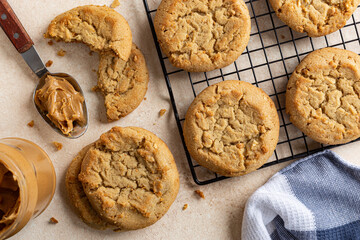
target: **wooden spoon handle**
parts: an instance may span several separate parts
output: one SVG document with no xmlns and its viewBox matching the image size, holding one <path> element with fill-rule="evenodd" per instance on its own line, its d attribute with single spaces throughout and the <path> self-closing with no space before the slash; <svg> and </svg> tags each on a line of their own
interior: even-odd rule
<svg viewBox="0 0 360 240">
<path fill-rule="evenodd" d="M 14 12 L 11 7 L 7 1 L 8 0 L 0 0 L 0 25 L 3 30 L 6 34 L 19 53 L 22 53 L 30 49 L 30 47 L 34 44 L 30 37 L 24 28 Z"/>
</svg>

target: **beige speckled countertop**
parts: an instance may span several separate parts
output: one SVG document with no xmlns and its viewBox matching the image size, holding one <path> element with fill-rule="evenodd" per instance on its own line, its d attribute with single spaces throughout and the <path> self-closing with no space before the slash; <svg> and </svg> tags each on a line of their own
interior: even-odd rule
<svg viewBox="0 0 360 240">
<path fill-rule="evenodd" d="M 42 36 L 53 17 L 78 5 L 93 4 L 110 5 L 111 0 L 83 0 L 79 1 L 67 0 L 56 1 L 52 0 L 8 0 L 32 38 L 40 55 L 45 62 L 50 59 L 54 61 L 54 65 L 48 69 L 53 72 L 66 72 L 77 78 L 85 93 L 89 114 L 89 128 L 86 134 L 79 139 L 71 140 L 62 137 L 53 131 L 39 116 L 32 102 L 32 95 L 37 79 L 20 56 L 2 31 L 0 31 L 0 104 L 1 108 L 0 127 L 0 137 L 21 137 L 37 143 L 48 153 L 54 164 L 57 176 L 57 188 L 51 204 L 40 216 L 28 223 L 26 227 L 10 239 L 89 239 L 233 239 L 240 239 L 243 210 L 247 199 L 255 190 L 266 182 L 274 173 L 289 163 L 281 164 L 257 171 L 246 176 L 229 179 L 204 186 L 197 186 L 193 182 L 177 128 L 168 93 L 143 5 L 142 0 L 120 0 L 121 6 L 116 9 L 128 20 L 133 33 L 133 40 L 143 52 L 147 61 L 150 73 L 150 82 L 145 101 L 131 114 L 116 122 L 110 123 L 106 122 L 102 96 L 91 91 L 92 86 L 96 84 L 96 73 L 91 70 L 98 67 L 98 54 L 90 56 L 88 47 L 84 45 L 59 43 L 49 46 Z M 166 215 L 155 224 L 145 229 L 121 233 L 94 230 L 83 223 L 71 209 L 65 191 L 64 180 L 65 172 L 72 159 L 82 147 L 94 141 L 104 132 L 117 125 L 122 126 L 140 126 L 155 133 L 167 143 L 175 158 L 180 174 L 180 190 L 177 198 Z M 356 164 L 360 164 L 357 151 L 360 151 L 360 142 L 333 149 L 343 158 Z M 64 144 L 64 148 L 57 152 L 52 145 L 53 140 Z M 205 193 L 205 199 L 200 199 L 194 192 L 197 188 Z M 60 48 L 67 51 L 65 58 L 55 55 Z M 159 117 L 159 109 L 168 109 L 164 117 Z M 52 216 L 60 222 L 55 225 L 48 222 Z M 160 1 L 149 0 L 150 6 L 156 6 Z M 32 128 L 26 125 L 33 119 L 36 125 Z M 188 204 L 188 209 L 182 210 L 183 204 Z"/>
</svg>

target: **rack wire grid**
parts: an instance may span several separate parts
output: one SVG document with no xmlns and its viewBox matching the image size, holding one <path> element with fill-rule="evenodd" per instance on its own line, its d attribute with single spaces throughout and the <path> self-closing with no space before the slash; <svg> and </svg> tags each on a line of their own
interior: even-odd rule
<svg viewBox="0 0 360 240">
<path fill-rule="evenodd" d="M 269 95 L 276 105 L 280 121 L 280 129 L 279 140 L 275 151 L 263 168 L 276 164 L 303 157 L 334 146 L 320 144 L 309 138 L 291 124 L 285 110 L 285 95 L 287 82 L 291 74 L 302 58 L 314 50 L 326 47 L 336 47 L 350 50 L 358 54 L 360 53 L 360 41 L 359 37 L 360 19 L 360 8 L 357 9 L 342 29 L 324 37 L 311 38 L 306 35 L 295 32 L 279 20 L 267 0 L 251 0 L 245 1 L 250 13 L 251 21 L 251 31 L 249 44 L 240 57 L 232 64 L 224 68 L 202 73 L 190 73 L 172 66 L 166 56 L 162 54 L 154 29 L 153 20 L 160 0 L 143 0 L 144 5 L 167 86 L 179 131 L 193 178 L 196 184 L 203 185 L 226 179 L 227 177 L 217 175 L 193 161 L 188 153 L 184 140 L 182 126 L 187 109 L 197 94 L 210 85 L 225 80 L 236 79 L 249 82 L 262 89 Z"/>
</svg>

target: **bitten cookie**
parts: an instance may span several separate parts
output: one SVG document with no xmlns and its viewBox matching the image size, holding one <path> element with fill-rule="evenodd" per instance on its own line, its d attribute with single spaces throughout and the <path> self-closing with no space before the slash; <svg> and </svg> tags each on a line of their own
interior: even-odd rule
<svg viewBox="0 0 360 240">
<path fill-rule="evenodd" d="M 100 90 L 103 94 L 105 98 L 105 106 L 107 110 L 107 119 L 111 122 L 127 115 L 137 108 L 143 99 L 146 93 L 149 80 L 149 75 L 144 56 L 134 43 L 133 43 L 131 54 L 128 61 L 124 61 L 113 54 L 109 53 L 100 54 L 100 61 L 98 73 L 98 82 L 95 89 Z"/>
<path fill-rule="evenodd" d="M 183 128 L 185 142 L 190 155 L 201 165 L 215 172 L 225 176 L 237 176 L 246 174 L 255 170 L 264 164 L 272 154 L 277 144 L 279 133 L 279 121 L 276 108 L 273 102 L 267 94 L 260 89 L 246 82 L 232 80 L 228 80 L 209 86 L 198 95 L 194 100 L 187 111 Z"/>
<path fill-rule="evenodd" d="M 91 49 L 91 50 L 99 52 L 110 51 L 125 61 L 129 58 L 132 44 L 132 34 L 129 25 L 122 15 L 110 8 L 105 6 L 85 5 L 70 10 L 58 16 L 52 20 L 44 37 L 53 38 L 58 41 L 73 42 L 73 41 L 86 43 Z"/>
<path fill-rule="evenodd" d="M 360 0 L 338 0 L 330 1 L 314 0 L 310 1 L 306 0 L 269 0 L 278 17 L 291 28 L 296 31 L 301 33 L 306 32 L 311 37 L 323 36 L 336 31 L 343 27 L 356 9 L 360 2 Z"/>
<path fill-rule="evenodd" d="M 154 21 L 154 25 L 159 43 L 163 52 L 168 56 L 171 63 L 175 66 L 190 72 L 194 72 L 209 71 L 227 66 L 236 60 L 244 50 L 248 43 L 250 36 L 250 30 L 251 26 L 249 12 L 243 0 L 228 0 L 210 1 L 196 0 L 190 1 L 168 0 L 163 0 L 157 10 Z"/>
<path fill-rule="evenodd" d="M 132 230 L 146 227 L 154 223 L 162 217 L 167 211 L 175 199 L 179 188 L 179 178 L 177 169 L 172 155 L 165 143 L 151 132 L 137 127 L 114 127 L 109 132 L 102 134 L 99 140 L 89 150 L 84 158 L 81 168 L 79 179 L 82 183 L 84 191 L 96 212 L 100 214 L 102 218 L 113 225 L 117 226 L 122 230 Z"/>
<path fill-rule="evenodd" d="M 296 68 L 289 80 L 286 93 L 286 111 L 290 117 L 290 121 L 303 132 L 311 138 L 321 143 L 330 144 L 340 144 L 348 142 L 360 137 L 360 58 L 356 53 L 346 50 L 334 48 L 324 48 L 315 51 L 306 56 Z"/>
<path fill-rule="evenodd" d="M 84 157 L 92 145 L 87 145 L 89 146 L 84 147 L 73 160 L 70 165 L 67 171 L 66 176 L 65 183 L 67 192 L 71 203 L 75 208 L 77 213 L 85 223 L 94 228 L 103 230 L 109 228 L 116 230 L 118 227 L 111 224 L 103 220 L 100 216 L 92 207 L 84 191 L 81 182 L 77 179 L 81 169 L 81 165 Z"/>
</svg>

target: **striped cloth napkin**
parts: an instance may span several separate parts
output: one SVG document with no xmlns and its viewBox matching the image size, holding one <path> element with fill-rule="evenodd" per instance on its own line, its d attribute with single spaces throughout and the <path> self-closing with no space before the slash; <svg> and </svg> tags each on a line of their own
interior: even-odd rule
<svg viewBox="0 0 360 240">
<path fill-rule="evenodd" d="M 327 150 L 297 161 L 278 172 L 264 185 L 251 196 L 246 204 L 242 228 L 242 240 L 248 240 L 277 239 L 286 240 L 299 239 L 322 240 L 360 239 L 360 167 L 349 164 L 331 151 Z"/>
</svg>

